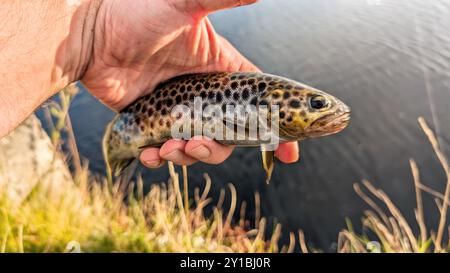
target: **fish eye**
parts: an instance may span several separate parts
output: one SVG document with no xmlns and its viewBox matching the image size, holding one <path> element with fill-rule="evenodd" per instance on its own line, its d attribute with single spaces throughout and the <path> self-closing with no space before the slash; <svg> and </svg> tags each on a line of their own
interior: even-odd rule
<svg viewBox="0 0 450 273">
<path fill-rule="evenodd" d="M 317 95 L 310 98 L 310 105 L 313 109 L 317 109 L 318 110 L 323 109 L 327 107 L 328 107 L 328 103 L 327 99 L 323 96 L 319 95 Z"/>
</svg>

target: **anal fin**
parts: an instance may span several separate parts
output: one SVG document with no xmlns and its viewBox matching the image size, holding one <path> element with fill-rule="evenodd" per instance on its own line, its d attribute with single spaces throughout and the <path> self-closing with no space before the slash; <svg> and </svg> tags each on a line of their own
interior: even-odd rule
<svg viewBox="0 0 450 273">
<path fill-rule="evenodd" d="M 125 170 L 126 168 L 132 164 L 135 160 L 135 158 L 126 158 L 128 159 L 117 160 L 119 161 L 112 162 L 111 167 L 113 174 L 117 177 L 121 175 Z"/>
</svg>

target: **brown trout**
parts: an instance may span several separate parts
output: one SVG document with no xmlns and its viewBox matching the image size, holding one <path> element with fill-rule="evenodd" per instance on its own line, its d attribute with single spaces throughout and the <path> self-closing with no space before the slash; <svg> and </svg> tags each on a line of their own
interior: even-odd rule
<svg viewBox="0 0 450 273">
<path fill-rule="evenodd" d="M 242 146 L 260 146 L 265 147 L 262 151 L 263 166 L 267 175 L 267 183 L 269 182 L 274 165 L 274 151 L 266 147 L 277 147 L 268 143 L 267 135 L 275 135 L 278 142 L 299 141 L 309 138 L 333 134 L 342 130 L 348 125 L 350 117 L 350 108 L 336 98 L 324 92 L 292 80 L 270 74 L 237 72 L 238 73 L 210 73 L 185 75 L 174 78 L 160 84 L 151 93 L 138 99 L 117 114 L 107 127 L 103 140 L 103 153 L 109 173 L 114 173 L 117 177 L 136 158 L 145 147 L 159 147 L 166 141 L 173 138 L 173 126 L 187 125 L 190 136 L 205 135 L 221 143 Z M 269 134 L 260 133 L 262 125 L 258 124 L 252 128 L 248 114 L 256 112 L 263 108 L 267 110 L 255 120 L 267 119 L 264 126 L 271 129 Z M 196 117 L 195 111 L 200 106 L 201 110 L 215 105 L 216 115 Z M 225 129 L 219 132 L 216 125 L 222 125 Z M 184 106 L 182 111 L 174 111 L 179 106 Z M 194 130 L 200 126 L 203 130 Z M 226 135 L 223 131 L 232 132 Z M 211 130 L 204 130 L 207 126 Z"/>
</svg>

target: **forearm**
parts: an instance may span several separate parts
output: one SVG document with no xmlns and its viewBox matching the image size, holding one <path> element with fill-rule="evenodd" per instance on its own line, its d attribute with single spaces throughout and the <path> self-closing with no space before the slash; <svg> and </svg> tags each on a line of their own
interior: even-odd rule
<svg viewBox="0 0 450 273">
<path fill-rule="evenodd" d="M 81 1 L 67 0 L 5 0 L 0 3 L 0 60 L 0 137 L 4 136 L 30 114 L 49 97 L 70 83 L 79 79 L 86 68 L 92 51 L 93 31 L 96 14 L 100 0 L 85 0 Z"/>
</svg>

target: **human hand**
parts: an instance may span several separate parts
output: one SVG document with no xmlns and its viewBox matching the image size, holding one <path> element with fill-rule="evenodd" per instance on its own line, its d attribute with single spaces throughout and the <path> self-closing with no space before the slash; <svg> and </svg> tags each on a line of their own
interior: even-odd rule
<svg viewBox="0 0 450 273">
<path fill-rule="evenodd" d="M 244 57 L 227 41 L 216 33 L 207 17 L 209 13 L 219 10 L 253 3 L 258 0 L 136 0 L 132 1 L 120 0 L 102 0 L 97 12 L 93 40 L 93 51 L 81 80 L 88 90 L 105 104 L 118 111 L 136 99 L 151 91 L 161 82 L 181 74 L 220 71 L 260 71 Z M 141 153 L 140 159 L 143 164 L 150 168 L 160 167 L 167 159 L 179 165 L 189 165 L 199 161 L 214 164 L 222 163 L 231 153 L 233 148 L 204 138 L 187 141 L 169 140 L 160 148 L 148 148 Z M 298 144 L 294 142 L 281 144 L 275 155 L 285 163 L 298 161 Z"/>
</svg>

